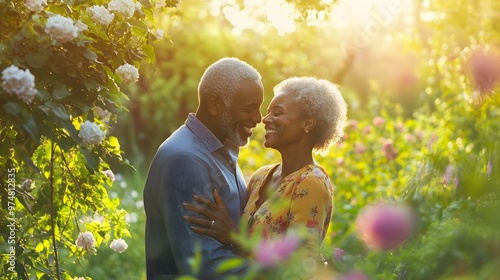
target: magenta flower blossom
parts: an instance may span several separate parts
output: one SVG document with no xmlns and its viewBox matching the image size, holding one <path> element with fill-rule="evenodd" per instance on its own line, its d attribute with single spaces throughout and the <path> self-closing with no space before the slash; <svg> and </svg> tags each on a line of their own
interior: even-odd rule
<svg viewBox="0 0 500 280">
<path fill-rule="evenodd" d="M 287 260 L 292 254 L 300 245 L 300 239 L 297 235 L 291 234 L 286 235 L 286 236 L 275 239 L 263 239 L 257 247 L 254 253 L 256 262 L 264 267 L 274 267 L 280 263 Z"/>
<path fill-rule="evenodd" d="M 394 206 L 383 204 L 374 205 L 366 207 L 358 216 L 356 220 L 357 231 L 358 235 L 370 249 L 383 250 L 389 250 L 398 248 L 410 235 L 413 229 L 414 224 L 414 220 L 408 208 L 401 206 Z"/>
</svg>

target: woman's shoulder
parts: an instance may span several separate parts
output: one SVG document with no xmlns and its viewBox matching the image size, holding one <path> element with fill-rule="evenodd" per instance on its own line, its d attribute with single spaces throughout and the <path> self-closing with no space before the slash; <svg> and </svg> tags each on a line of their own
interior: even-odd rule
<svg viewBox="0 0 500 280">
<path fill-rule="evenodd" d="M 302 176 L 307 177 L 311 177 L 320 179 L 325 180 L 329 180 L 329 176 L 325 169 L 320 166 L 316 164 L 312 164 L 306 167 L 302 172 Z"/>
<path fill-rule="evenodd" d="M 276 163 L 274 164 L 266 165 L 259 168 L 255 171 L 253 175 L 263 174 L 267 174 L 269 171 L 270 170 L 276 166 L 280 164 L 281 163 Z"/>
</svg>

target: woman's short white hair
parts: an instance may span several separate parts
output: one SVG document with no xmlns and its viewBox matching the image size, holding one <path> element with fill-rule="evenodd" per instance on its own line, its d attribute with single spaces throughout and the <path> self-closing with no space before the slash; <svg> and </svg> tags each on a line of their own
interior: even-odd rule
<svg viewBox="0 0 500 280">
<path fill-rule="evenodd" d="M 347 105 L 336 85 L 326 80 L 320 79 L 313 77 L 293 77 L 283 81 L 274 87 L 274 92 L 276 96 L 282 93 L 288 93 L 294 95 L 295 99 L 300 105 L 304 118 L 313 117 L 317 120 L 316 127 L 312 130 L 314 143 L 313 149 L 318 152 L 323 153 L 327 152 L 330 146 L 341 139 L 347 119 Z"/>
<path fill-rule="evenodd" d="M 226 57 L 215 62 L 206 69 L 199 83 L 198 90 L 199 99 L 200 103 L 206 99 L 210 94 L 214 94 L 222 98 L 225 105 L 230 105 L 233 96 L 239 88 L 241 82 L 245 80 L 253 80 L 258 82 L 261 80 L 261 76 L 256 69 L 247 63 L 236 58 L 230 57 Z"/>
</svg>

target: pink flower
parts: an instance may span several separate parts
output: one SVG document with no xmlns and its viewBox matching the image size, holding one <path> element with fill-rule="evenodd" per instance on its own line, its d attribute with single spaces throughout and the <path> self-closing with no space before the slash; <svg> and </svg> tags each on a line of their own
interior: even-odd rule
<svg viewBox="0 0 500 280">
<path fill-rule="evenodd" d="M 363 154 L 366 150 L 365 146 L 361 143 L 356 143 L 355 146 L 355 152 L 358 154 Z"/>
<path fill-rule="evenodd" d="M 417 137 L 413 134 L 410 133 L 405 135 L 405 140 L 410 143 L 415 143 L 417 139 Z"/>
<path fill-rule="evenodd" d="M 370 134 L 372 130 L 371 127 L 364 127 L 363 129 L 363 133 L 366 135 Z"/>
<path fill-rule="evenodd" d="M 353 129 L 357 129 L 358 125 L 358 122 L 355 120 L 349 120 L 348 123 L 348 127 Z"/>
<path fill-rule="evenodd" d="M 487 172 L 488 176 L 490 176 L 493 168 L 491 160 L 489 160 L 487 164 Z"/>
<path fill-rule="evenodd" d="M 428 142 L 427 146 L 430 151 L 432 149 L 432 145 L 436 142 L 438 138 L 436 133 L 432 133 Z"/>
<path fill-rule="evenodd" d="M 443 178 L 442 183 L 446 185 L 450 184 L 451 180 L 452 180 L 452 176 L 454 172 L 454 166 L 450 164 L 449 164 L 446 169 L 443 175 Z"/>
<path fill-rule="evenodd" d="M 399 132 L 404 132 L 406 128 L 404 124 L 399 122 L 395 125 L 395 127 L 398 131 Z"/>
<path fill-rule="evenodd" d="M 470 57 L 467 63 L 467 67 L 470 72 L 475 88 L 481 93 L 486 93 L 491 92 L 496 85 L 500 80 L 500 55 L 492 53 L 493 52 L 483 49 L 479 49 L 474 52 Z"/>
<path fill-rule="evenodd" d="M 334 257 L 337 259 L 342 259 L 344 255 L 345 251 L 339 248 L 334 248 Z"/>
<path fill-rule="evenodd" d="M 369 278 L 363 273 L 359 271 L 351 271 L 343 275 L 338 279 L 340 280 L 368 280 Z"/>
<path fill-rule="evenodd" d="M 342 166 L 344 165 L 345 161 L 346 160 L 342 157 L 340 157 L 336 159 L 336 161 L 337 165 Z"/>
<path fill-rule="evenodd" d="M 413 219 L 409 209 L 401 206 L 394 206 L 383 204 L 374 205 L 366 207 L 358 216 L 356 220 L 357 232 L 360 238 L 364 241 L 368 248 L 379 250 L 388 250 L 398 248 L 410 235 L 413 229 L 414 219 Z"/>
<path fill-rule="evenodd" d="M 397 153 L 393 145 L 393 141 L 390 139 L 388 139 L 382 138 L 382 151 L 384 155 L 387 159 L 391 161 L 395 159 L 397 155 Z"/>
<path fill-rule="evenodd" d="M 373 125 L 377 126 L 381 126 L 385 123 L 385 119 L 382 117 L 378 116 L 374 118 L 373 121 Z"/>
<path fill-rule="evenodd" d="M 286 236 L 275 239 L 263 239 L 257 247 L 254 253 L 256 262 L 265 267 L 274 267 L 280 263 L 287 260 L 292 254 L 300 245 L 300 239 L 297 235 L 291 234 L 286 235 Z"/>
</svg>

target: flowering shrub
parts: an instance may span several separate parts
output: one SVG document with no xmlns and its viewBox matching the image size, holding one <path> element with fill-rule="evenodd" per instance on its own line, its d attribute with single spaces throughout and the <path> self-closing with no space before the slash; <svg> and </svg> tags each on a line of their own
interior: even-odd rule
<svg viewBox="0 0 500 280">
<path fill-rule="evenodd" d="M 0 195 L 1 205 L 11 205 L 0 210 L 1 217 L 11 217 L 13 222 L 12 232 L 7 227 L 9 220 L 0 218 L 0 243 L 12 245 L 13 265 L 2 265 L 0 273 L 4 279 L 72 279 L 72 274 L 81 275 L 90 253 L 99 254 L 101 243 L 110 244 L 111 249 L 121 253 L 128 248 L 122 237 L 130 236 L 127 226 L 126 213 L 119 206 L 120 200 L 107 194 L 115 178 L 112 169 L 127 166 L 117 138 L 109 134 L 109 126 L 116 121 L 116 113 L 123 109 L 123 102 L 127 99 L 128 85 L 136 83 L 140 77 L 138 68 L 141 63 L 154 61 L 153 43 L 157 40 L 154 15 L 165 7 L 156 8 L 155 1 L 114 0 L 107 3 L 100 1 L 67 1 L 25 0 L 0 2 L 0 35 L 2 83 L 0 91 L 0 166 L 5 167 L 0 173 L 0 178 L 4 183 L 15 174 L 9 187 L 2 185 Z M 9 255 L 2 255 L 1 260 L 9 263 Z M 169 1 L 167 6 L 174 6 L 178 1 Z M 8 176 L 6 169 L 14 172 Z M 82 266 L 72 266 L 78 262 Z"/>
</svg>

